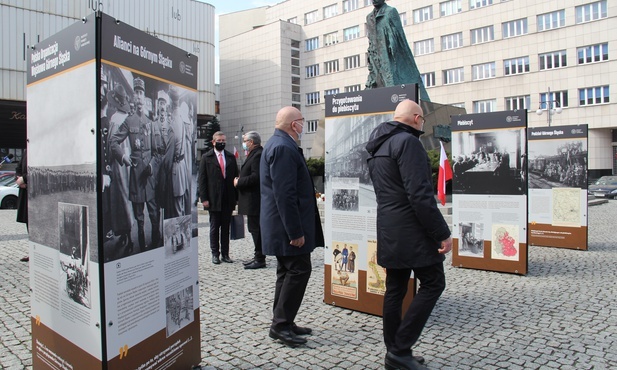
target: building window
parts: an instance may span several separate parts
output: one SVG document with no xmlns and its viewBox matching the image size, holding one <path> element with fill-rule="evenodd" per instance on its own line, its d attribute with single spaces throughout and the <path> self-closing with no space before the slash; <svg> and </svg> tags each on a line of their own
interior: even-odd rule
<svg viewBox="0 0 617 370">
<path fill-rule="evenodd" d="M 421 40 L 416 42 L 414 42 L 414 53 L 416 56 L 428 54 L 434 52 L 434 39 L 430 38 L 432 39 Z"/>
<path fill-rule="evenodd" d="M 554 52 L 541 54 L 539 56 L 539 69 L 542 70 L 552 69 L 559 68 L 567 66 L 567 55 L 566 50 L 563 50 Z"/>
<path fill-rule="evenodd" d="M 491 5 L 493 4 L 493 0 L 469 0 L 469 8 L 471 9 L 475 9 Z"/>
<path fill-rule="evenodd" d="M 487 100 L 473 101 L 473 113 L 483 113 L 492 112 L 496 110 L 496 99 L 491 99 Z"/>
<path fill-rule="evenodd" d="M 454 107 L 465 108 L 465 104 L 463 101 L 462 103 L 458 103 L 450 104 Z"/>
<path fill-rule="evenodd" d="M 528 33 L 527 21 L 526 17 L 522 19 L 520 19 L 502 23 L 502 28 L 503 38 L 508 38 L 523 35 Z"/>
<path fill-rule="evenodd" d="M 346 86 L 344 89 L 345 92 L 353 92 L 360 91 L 361 89 L 361 85 L 359 84 L 356 85 Z"/>
<path fill-rule="evenodd" d="M 565 26 L 565 10 L 556 11 L 549 13 L 541 14 L 537 16 L 537 23 L 538 31 L 544 31 L 559 28 Z"/>
<path fill-rule="evenodd" d="M 528 109 L 530 106 L 530 95 L 527 95 L 523 96 L 505 97 L 505 109 L 508 110 L 513 110 Z"/>
<path fill-rule="evenodd" d="M 319 76 L 319 64 L 315 64 L 313 65 L 307 66 L 305 67 L 306 71 L 306 78 L 310 78 L 314 77 Z"/>
<path fill-rule="evenodd" d="M 359 8 L 358 7 L 359 0 L 346 0 L 344 1 L 343 2 L 343 12 L 345 13 L 350 12 Z"/>
<path fill-rule="evenodd" d="M 339 71 L 339 59 L 335 60 L 324 62 L 324 73 L 327 74 L 337 72 Z"/>
<path fill-rule="evenodd" d="M 337 88 L 333 89 L 329 89 L 324 91 L 324 96 L 333 95 L 338 94 L 339 93 L 339 89 Z"/>
<path fill-rule="evenodd" d="M 489 26 L 473 29 L 470 31 L 471 43 L 473 45 L 482 43 L 487 42 L 494 41 L 494 26 Z"/>
<path fill-rule="evenodd" d="M 577 24 L 596 20 L 608 17 L 607 16 L 607 0 L 599 1 L 575 7 L 576 19 Z"/>
<path fill-rule="evenodd" d="M 297 17 L 293 17 L 293 18 L 288 19 L 288 22 L 293 24 L 297 24 Z"/>
<path fill-rule="evenodd" d="M 436 85 L 435 82 L 435 72 L 431 72 L 427 73 L 421 74 L 421 78 L 425 87 L 432 87 Z"/>
<path fill-rule="evenodd" d="M 300 94 L 296 93 L 292 93 L 292 101 L 297 103 L 301 103 L 301 99 Z"/>
<path fill-rule="evenodd" d="M 309 120 L 307 121 L 306 122 L 306 127 L 307 133 L 313 133 L 317 131 L 318 123 L 320 121 L 316 120 Z"/>
<path fill-rule="evenodd" d="M 511 75 L 525 73 L 530 71 L 529 56 L 514 58 L 512 59 L 504 60 L 504 75 Z"/>
<path fill-rule="evenodd" d="M 583 47 L 577 49 L 578 60 L 578 64 L 585 64 L 597 62 L 604 61 L 608 60 L 608 43 L 602 43 L 604 44 L 599 44 Z"/>
<path fill-rule="evenodd" d="M 462 47 L 463 45 L 463 39 L 462 32 L 461 32 L 453 34 L 447 35 L 441 37 L 442 50 L 448 50 Z"/>
<path fill-rule="evenodd" d="M 400 18 L 402 25 L 402 26 L 406 26 L 407 24 L 407 19 L 406 12 L 401 12 L 403 13 L 399 13 Z"/>
<path fill-rule="evenodd" d="M 344 58 L 345 68 L 347 70 L 357 68 L 361 67 L 360 66 L 360 54 Z"/>
<path fill-rule="evenodd" d="M 464 82 L 464 70 L 463 66 L 458 68 L 451 69 L 447 70 L 444 70 L 443 72 L 444 78 L 443 76 L 444 85 L 462 82 Z"/>
<path fill-rule="evenodd" d="M 598 104 L 609 103 L 609 85 L 593 87 L 579 89 L 579 102 L 580 106 L 596 105 Z"/>
<path fill-rule="evenodd" d="M 332 4 L 334 5 L 330 5 L 323 8 L 323 15 L 324 19 L 326 19 L 337 15 L 337 4 Z"/>
<path fill-rule="evenodd" d="M 476 65 L 472 65 L 472 80 L 479 80 L 491 78 L 495 78 L 495 62 L 491 62 L 489 63 L 480 64 Z"/>
<path fill-rule="evenodd" d="M 358 26 L 348 28 L 344 29 L 344 41 L 349 41 L 358 38 L 360 35 L 360 27 Z"/>
<path fill-rule="evenodd" d="M 305 40 L 305 47 L 306 51 L 311 51 L 316 49 L 319 48 L 319 38 L 317 37 L 316 37 L 309 39 Z"/>
<path fill-rule="evenodd" d="M 454 14 L 459 13 L 462 11 L 462 0 L 451 0 L 449 1 L 441 2 L 440 5 L 440 16 L 446 16 Z"/>
<path fill-rule="evenodd" d="M 556 102 L 557 106 L 564 108 L 568 106 L 568 93 L 565 89 L 564 91 L 555 91 L 550 93 L 540 93 L 540 108 L 546 111 L 549 101 L 551 104 Z"/>
<path fill-rule="evenodd" d="M 321 104 L 320 103 L 320 94 L 321 93 L 317 92 L 306 93 L 306 105 L 310 106 L 311 105 Z"/>
<path fill-rule="evenodd" d="M 430 6 L 424 7 L 413 11 L 414 22 L 415 24 L 427 21 L 433 19 L 433 9 L 432 5 Z"/>
<path fill-rule="evenodd" d="M 333 32 L 324 35 L 324 46 L 327 46 L 335 44 L 338 42 L 338 32 Z"/>
<path fill-rule="evenodd" d="M 308 13 L 305 13 L 304 17 L 305 23 L 305 25 L 311 24 L 317 22 L 319 19 L 319 14 L 318 10 L 315 10 Z"/>
</svg>

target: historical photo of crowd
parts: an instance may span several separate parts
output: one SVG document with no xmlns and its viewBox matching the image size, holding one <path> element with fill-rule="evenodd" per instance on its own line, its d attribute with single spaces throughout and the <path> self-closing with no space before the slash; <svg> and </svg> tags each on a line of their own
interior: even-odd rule
<svg viewBox="0 0 617 370">
<path fill-rule="evenodd" d="M 101 74 L 101 142 L 100 163 L 103 180 L 103 223 L 105 243 L 105 260 L 108 261 L 163 246 L 162 224 L 164 220 L 191 215 L 194 201 L 194 185 L 196 173 L 195 156 L 196 92 L 123 69 L 103 64 Z"/>
<path fill-rule="evenodd" d="M 509 129 L 505 130 L 474 132 L 453 132 L 452 136 L 453 144 L 452 163 L 453 177 L 453 194 L 507 194 L 514 195 L 526 193 L 526 179 L 525 175 L 526 161 L 525 146 L 526 138 L 524 129 Z"/>
<path fill-rule="evenodd" d="M 166 333 L 168 337 L 175 333 L 190 323 L 194 321 L 193 286 L 190 286 L 182 290 L 167 297 L 165 301 L 166 309 Z"/>
<path fill-rule="evenodd" d="M 571 139 L 569 140 L 534 140 L 529 142 L 529 161 L 528 165 L 529 179 L 529 187 L 537 189 L 549 189 L 557 187 L 570 187 L 587 189 L 587 139 Z"/>
<path fill-rule="evenodd" d="M 88 207 L 81 205 L 58 203 L 58 231 L 60 247 L 59 261 L 63 277 L 60 281 L 64 283 L 64 291 L 71 300 L 88 308 L 91 308 L 90 286 L 89 273 L 88 275 L 89 260 L 88 256 L 90 248 L 88 228 Z"/>
<path fill-rule="evenodd" d="M 483 236 L 484 228 L 484 224 L 480 223 L 473 223 L 467 222 L 465 223 L 460 223 L 459 226 L 460 233 L 459 238 L 459 242 L 458 255 L 461 256 L 484 258 L 484 241 Z"/>
</svg>

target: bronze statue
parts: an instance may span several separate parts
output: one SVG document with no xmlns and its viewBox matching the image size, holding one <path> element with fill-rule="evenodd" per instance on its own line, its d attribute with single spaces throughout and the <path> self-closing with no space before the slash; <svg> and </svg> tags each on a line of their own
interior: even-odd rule
<svg viewBox="0 0 617 370">
<path fill-rule="evenodd" d="M 386 5 L 384 0 L 373 0 L 374 10 L 367 17 L 367 32 L 369 41 L 368 54 L 368 65 L 369 73 L 366 85 L 367 89 L 392 86 L 411 83 L 417 83 L 419 87 L 420 99 L 424 101 L 430 101 L 405 35 L 398 11 L 393 7 Z"/>
</svg>

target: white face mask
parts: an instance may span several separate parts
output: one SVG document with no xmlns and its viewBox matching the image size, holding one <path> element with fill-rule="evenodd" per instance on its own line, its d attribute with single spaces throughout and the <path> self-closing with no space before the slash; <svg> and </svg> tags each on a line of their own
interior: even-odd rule
<svg viewBox="0 0 617 370">
<path fill-rule="evenodd" d="M 243 150 L 247 151 L 248 150 L 248 146 L 246 142 L 243 142 L 242 145 Z"/>
<path fill-rule="evenodd" d="M 298 140 L 301 140 L 303 133 L 303 131 L 301 132 L 299 132 L 294 129 L 294 131 L 298 136 Z M 295 122 L 301 126 L 303 130 L 303 125 L 298 123 L 297 121 L 293 121 Z"/>
</svg>

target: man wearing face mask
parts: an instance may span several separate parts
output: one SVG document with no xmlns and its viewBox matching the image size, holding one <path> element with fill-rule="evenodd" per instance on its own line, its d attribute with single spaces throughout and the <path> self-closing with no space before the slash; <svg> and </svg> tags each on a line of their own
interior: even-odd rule
<svg viewBox="0 0 617 370">
<path fill-rule="evenodd" d="M 261 236 L 260 229 L 260 179 L 259 175 L 260 167 L 260 160 L 263 148 L 262 149 L 260 135 L 255 131 L 250 131 L 243 135 L 243 149 L 248 151 L 247 158 L 240 171 L 240 175 L 234 180 L 234 184 L 238 191 L 238 212 L 247 216 L 248 229 L 252 236 L 255 247 L 254 258 L 250 261 L 246 262 L 244 268 L 247 269 L 257 269 L 266 267 L 265 257 L 262 252 Z"/>
<path fill-rule="evenodd" d="M 232 213 L 237 201 L 237 194 L 234 185 L 234 180 L 238 175 L 237 163 L 234 155 L 225 149 L 226 137 L 222 131 L 214 132 L 212 143 L 214 148 L 203 155 L 200 163 L 199 178 L 199 195 L 205 210 L 209 210 L 210 222 L 210 244 L 213 264 L 220 264 L 221 262 L 232 263 L 229 253 L 230 226 Z"/>
<path fill-rule="evenodd" d="M 295 319 L 303 299 L 312 269 L 310 253 L 317 247 L 325 245 L 311 177 L 305 160 L 296 142 L 302 133 L 304 119 L 300 111 L 294 107 L 288 106 L 279 110 L 276 117 L 275 131 L 264 147 L 261 158 L 260 167 L 261 209 L 260 215 L 263 250 L 264 254 L 277 256 L 277 267 L 272 322 L 270 327 L 269 336 L 293 347 L 308 342 L 302 335 L 311 335 L 312 329 L 295 325 Z"/>
</svg>

